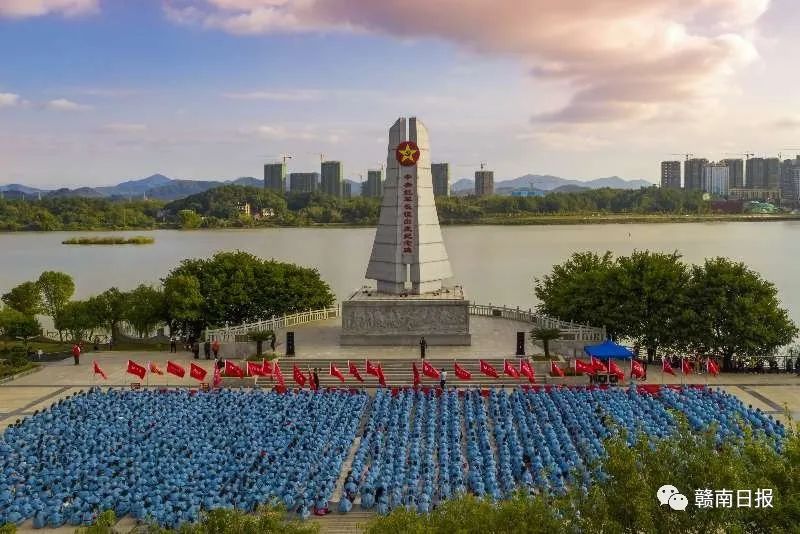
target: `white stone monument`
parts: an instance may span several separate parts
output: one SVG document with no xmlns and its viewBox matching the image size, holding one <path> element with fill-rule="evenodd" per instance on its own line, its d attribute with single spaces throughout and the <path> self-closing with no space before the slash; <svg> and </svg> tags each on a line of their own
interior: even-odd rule
<svg viewBox="0 0 800 534">
<path fill-rule="evenodd" d="M 342 345 L 409 345 L 419 343 L 421 336 L 431 345 L 470 345 L 469 305 L 460 287 L 446 287 L 444 281 L 453 277 L 441 233 L 433 193 L 428 132 L 420 120 L 399 118 L 389 130 L 386 180 L 379 221 L 365 278 L 376 280 L 376 288 L 367 287 L 357 292 L 342 304 Z"/>
</svg>

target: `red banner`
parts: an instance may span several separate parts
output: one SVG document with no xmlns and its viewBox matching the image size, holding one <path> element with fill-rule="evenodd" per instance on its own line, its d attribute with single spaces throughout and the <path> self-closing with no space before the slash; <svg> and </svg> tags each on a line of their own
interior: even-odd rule
<svg viewBox="0 0 800 534">
<path fill-rule="evenodd" d="M 413 382 L 413 386 L 415 387 L 421 384 L 421 374 L 416 362 L 412 362 Z"/>
<path fill-rule="evenodd" d="M 366 362 L 366 373 L 374 376 L 379 378 L 380 374 L 379 367 L 373 364 L 371 361 L 367 359 Z"/>
<path fill-rule="evenodd" d="M 462 367 L 456 362 L 454 366 L 455 373 L 458 378 L 462 380 L 471 380 L 471 373 L 467 370 Z"/>
<path fill-rule="evenodd" d="M 93 373 L 99 375 L 104 379 L 107 379 L 107 375 L 105 373 L 100 367 L 96 361 L 93 361 Z"/>
<path fill-rule="evenodd" d="M 423 374 L 428 377 L 434 379 L 439 379 L 440 375 L 439 371 L 428 362 L 424 360 L 422 368 Z"/>
<path fill-rule="evenodd" d="M 165 373 L 153 362 L 149 362 L 148 368 L 151 373 L 159 375 L 163 375 Z"/>
<path fill-rule="evenodd" d="M 242 378 L 244 377 L 244 373 L 243 369 L 231 361 L 229 360 L 225 360 L 225 365 L 224 370 L 226 377 L 233 377 Z"/>
<path fill-rule="evenodd" d="M 281 388 L 285 388 L 285 381 L 280 367 L 277 361 L 273 364 L 272 371 L 273 376 L 277 383 Z"/>
<path fill-rule="evenodd" d="M 631 377 L 642 379 L 645 377 L 645 369 L 641 362 L 632 359 L 631 368 Z"/>
<path fill-rule="evenodd" d="M 263 365 L 256 362 L 248 361 L 247 364 L 247 374 L 250 376 L 264 376 L 263 371 Z"/>
<path fill-rule="evenodd" d="M 330 365 L 329 372 L 330 376 L 332 376 L 337 378 L 344 384 L 345 380 L 344 376 L 340 370 L 331 362 Z"/>
<path fill-rule="evenodd" d="M 535 374 L 533 369 L 530 363 L 527 359 L 520 359 L 520 365 L 519 374 L 528 378 L 531 383 L 535 382 Z"/>
<path fill-rule="evenodd" d="M 576 373 L 581 374 L 587 374 L 591 375 L 595 374 L 595 370 L 594 366 L 590 363 L 584 362 L 580 360 L 576 359 L 575 362 L 575 367 Z"/>
<path fill-rule="evenodd" d="M 173 362 L 169 361 L 167 363 L 167 373 L 174 375 L 181 378 L 185 377 L 185 369 L 181 366 Z"/>
<path fill-rule="evenodd" d="M 519 371 L 512 365 L 506 360 L 504 360 L 504 374 L 505 374 L 510 377 L 515 378 L 519 378 Z"/>
<path fill-rule="evenodd" d="M 606 365 L 598 358 L 592 357 L 591 360 L 591 364 L 596 372 L 603 374 L 608 373 L 608 369 Z"/>
<path fill-rule="evenodd" d="M 348 361 L 348 369 L 350 374 L 360 382 L 363 382 L 363 379 L 357 367 L 352 361 Z"/>
<path fill-rule="evenodd" d="M 207 371 L 202 367 L 191 362 L 190 369 L 190 376 L 195 379 L 199 381 L 203 381 L 207 375 Z"/>
<path fill-rule="evenodd" d="M 306 377 L 302 371 L 295 364 L 293 367 L 293 378 L 296 383 L 302 387 L 304 387 L 306 382 Z"/>
<path fill-rule="evenodd" d="M 670 363 L 668 357 L 667 358 L 666 356 L 662 358 L 662 372 L 665 372 L 674 376 L 675 376 L 675 372 Z"/>
<path fill-rule="evenodd" d="M 624 376 L 625 376 L 624 372 L 619 368 L 615 362 L 611 360 L 609 360 L 609 370 L 612 375 L 616 375 L 617 376 L 619 380 L 624 380 Z"/>
<path fill-rule="evenodd" d="M 490 364 L 481 359 L 480 362 L 480 369 L 481 373 L 489 377 L 498 378 L 499 376 L 495 368 Z"/>
<path fill-rule="evenodd" d="M 137 376 L 141 379 L 144 379 L 147 371 L 145 367 L 138 364 L 129 359 L 126 372 L 133 375 Z"/>
<path fill-rule="evenodd" d="M 687 375 L 692 373 L 692 368 L 690 363 L 688 359 L 684 358 L 682 358 L 681 362 L 682 371 L 684 375 Z"/>
<path fill-rule="evenodd" d="M 564 377 L 565 375 L 564 371 L 561 367 L 557 365 L 555 361 L 551 361 L 551 367 L 550 372 L 552 377 L 553 376 Z"/>
<path fill-rule="evenodd" d="M 715 376 L 718 376 L 720 372 L 719 368 L 717 364 L 712 358 L 708 358 L 707 361 L 707 369 L 709 373 Z"/>
<path fill-rule="evenodd" d="M 266 376 L 265 377 L 274 375 L 273 374 L 273 364 L 268 360 L 264 359 L 262 365 L 262 376 Z"/>
</svg>

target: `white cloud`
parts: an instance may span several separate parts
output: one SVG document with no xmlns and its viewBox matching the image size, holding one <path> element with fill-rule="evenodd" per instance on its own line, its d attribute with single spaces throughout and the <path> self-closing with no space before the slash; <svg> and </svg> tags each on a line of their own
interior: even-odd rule
<svg viewBox="0 0 800 534">
<path fill-rule="evenodd" d="M 50 100 L 45 105 L 46 108 L 59 111 L 84 111 L 92 109 L 91 106 L 80 104 L 70 100 L 62 98 L 58 99 Z"/>
<path fill-rule="evenodd" d="M 18 105 L 22 102 L 18 94 L 10 93 L 0 93 L 0 108 L 7 107 L 13 107 Z"/>
<path fill-rule="evenodd" d="M 230 99 L 243 100 L 260 100 L 283 101 L 304 101 L 317 100 L 322 97 L 322 92 L 317 90 L 289 90 L 287 91 L 263 91 L 241 92 L 233 92 L 225 93 L 223 96 Z"/>
<path fill-rule="evenodd" d="M 255 128 L 254 133 L 260 137 L 273 140 L 314 140 L 318 138 L 317 134 L 309 128 L 293 129 L 279 125 L 262 125 Z"/>
<path fill-rule="evenodd" d="M 0 0 L 0 17 L 17 18 L 23 18 L 56 14 L 67 16 L 74 16 L 93 13 L 99 11 L 99 0 Z"/>
<path fill-rule="evenodd" d="M 105 125 L 101 129 L 102 131 L 112 133 L 137 133 L 146 131 L 148 128 L 146 124 L 138 123 L 110 123 Z"/>
</svg>

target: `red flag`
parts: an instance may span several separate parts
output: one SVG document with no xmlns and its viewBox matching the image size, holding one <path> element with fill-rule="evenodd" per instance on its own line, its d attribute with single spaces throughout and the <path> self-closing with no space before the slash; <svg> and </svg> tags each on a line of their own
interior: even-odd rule
<svg viewBox="0 0 800 534">
<path fill-rule="evenodd" d="M 553 376 L 564 377 L 565 375 L 564 370 L 560 367 L 557 365 L 555 361 L 551 361 L 551 368 L 550 372 L 552 377 Z"/>
<path fill-rule="evenodd" d="M 263 371 L 263 365 L 256 362 L 247 361 L 247 374 L 250 376 L 264 376 Z"/>
<path fill-rule="evenodd" d="M 144 366 L 139 365 L 131 360 L 128 360 L 127 370 L 126 372 L 133 375 L 138 376 L 141 380 L 145 377 L 147 370 Z"/>
<path fill-rule="evenodd" d="M 612 375 L 616 375 L 617 376 L 619 380 L 624 380 L 625 375 L 623 371 L 617 365 L 614 361 L 609 360 L 609 370 Z"/>
<path fill-rule="evenodd" d="M 500 378 L 496 370 L 493 366 L 481 359 L 480 362 L 480 370 L 484 375 L 495 378 Z"/>
<path fill-rule="evenodd" d="M 285 387 L 285 381 L 280 367 L 277 361 L 273 365 L 272 369 L 273 371 L 273 375 L 279 387 Z"/>
<path fill-rule="evenodd" d="M 591 364 L 595 371 L 605 375 L 609 370 L 605 363 L 603 363 L 599 358 L 591 357 Z"/>
<path fill-rule="evenodd" d="M 595 374 L 595 367 L 590 363 L 584 362 L 580 360 L 576 359 L 575 362 L 575 367 L 576 373 L 581 374 L 588 374 L 592 375 Z"/>
<path fill-rule="evenodd" d="M 638 361 L 632 359 L 631 370 L 631 377 L 634 377 L 638 378 L 643 379 L 645 375 L 645 370 L 643 365 Z"/>
<path fill-rule="evenodd" d="M 225 360 L 225 365 L 224 370 L 226 377 L 235 377 L 242 378 L 244 377 L 244 373 L 243 369 L 231 361 L 229 360 Z"/>
<path fill-rule="evenodd" d="M 317 385 L 315 380 L 314 379 L 313 373 L 310 369 L 308 372 L 308 379 L 309 385 L 311 389 L 316 391 L 317 389 Z"/>
<path fill-rule="evenodd" d="M 214 367 L 213 374 L 213 380 L 212 384 L 214 388 L 219 388 L 221 385 L 222 381 L 221 372 L 219 367 L 215 365 Z"/>
<path fill-rule="evenodd" d="M 149 362 L 149 372 L 159 375 L 163 375 L 165 373 L 153 362 Z"/>
<path fill-rule="evenodd" d="M 421 384 L 421 377 L 419 369 L 416 363 L 417 362 L 412 362 L 413 380 L 413 386 L 415 387 Z"/>
<path fill-rule="evenodd" d="M 504 360 L 504 374 L 505 374 L 513 378 L 519 378 L 520 375 L 518 370 L 506 360 Z"/>
<path fill-rule="evenodd" d="M 374 365 L 371 361 L 367 359 L 366 362 L 366 373 L 372 375 L 376 377 L 379 377 L 379 370 L 378 366 Z"/>
<path fill-rule="evenodd" d="M 341 371 L 331 362 L 330 361 L 329 375 L 338 378 L 343 384 L 345 381 L 345 379 Z"/>
<path fill-rule="evenodd" d="M 293 367 L 293 378 L 296 383 L 302 387 L 305 387 L 306 378 L 303 372 L 295 364 Z"/>
<path fill-rule="evenodd" d="M 357 367 L 353 362 L 348 360 L 348 365 L 349 373 L 360 382 L 363 382 L 363 379 Z"/>
<path fill-rule="evenodd" d="M 386 382 L 382 367 L 379 363 L 377 369 L 377 375 L 379 384 L 385 387 L 387 385 Z"/>
<path fill-rule="evenodd" d="M 530 363 L 527 359 L 520 359 L 520 365 L 519 374 L 528 378 L 531 383 L 535 382 L 535 373 Z"/>
<path fill-rule="evenodd" d="M 96 361 L 93 361 L 93 373 L 96 374 L 100 375 L 102 378 L 107 380 L 107 376 L 106 374 L 100 367 Z"/>
<path fill-rule="evenodd" d="M 430 378 L 435 379 L 439 379 L 440 375 L 439 371 L 428 362 L 423 360 L 422 370 L 424 375 Z"/>
<path fill-rule="evenodd" d="M 711 358 L 709 357 L 707 360 L 707 369 L 709 373 L 715 376 L 718 376 L 720 371 L 718 366 L 715 361 Z"/>
<path fill-rule="evenodd" d="M 458 378 L 462 380 L 471 380 L 471 373 L 462 367 L 456 362 L 454 365 L 455 373 Z"/>
<path fill-rule="evenodd" d="M 172 374 L 178 377 L 183 378 L 185 375 L 185 369 L 181 366 L 168 360 L 167 365 L 167 373 Z"/>
<path fill-rule="evenodd" d="M 268 360 L 264 359 L 262 365 L 262 376 L 272 376 L 273 374 L 273 364 Z"/>
<path fill-rule="evenodd" d="M 684 375 L 687 375 L 692 373 L 692 368 L 690 363 L 686 358 L 682 358 L 681 361 L 681 365 L 682 371 Z"/>
<path fill-rule="evenodd" d="M 667 357 L 663 357 L 662 360 L 662 372 L 665 372 L 675 376 L 675 373 Z"/>
<path fill-rule="evenodd" d="M 203 381 L 207 375 L 207 371 L 202 367 L 191 362 L 190 369 L 190 376 L 195 379 L 199 381 Z"/>
</svg>

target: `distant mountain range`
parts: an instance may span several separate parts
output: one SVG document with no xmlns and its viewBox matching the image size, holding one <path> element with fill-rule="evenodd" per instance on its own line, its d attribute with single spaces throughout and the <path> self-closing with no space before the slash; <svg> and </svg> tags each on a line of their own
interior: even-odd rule
<svg viewBox="0 0 800 534">
<path fill-rule="evenodd" d="M 19 184 L 11 184 L 0 186 L 0 191 L 6 194 L 6 198 L 18 198 L 22 196 L 63 197 L 108 198 L 139 198 L 158 199 L 168 201 L 182 198 L 224 185 L 236 185 L 262 187 L 264 181 L 251 177 L 242 177 L 234 180 L 206 181 L 185 180 L 173 179 L 160 174 L 155 174 L 146 178 L 127 181 L 114 186 L 94 187 L 82 187 L 74 189 L 63 188 L 55 190 L 44 190 Z"/>
<path fill-rule="evenodd" d="M 517 178 L 495 182 L 495 194 L 508 194 L 512 191 L 519 189 L 529 189 L 547 192 L 573 192 L 591 189 L 609 188 L 614 189 L 638 189 L 655 185 L 645 180 L 625 180 L 616 176 L 601 178 L 585 181 L 574 179 L 567 179 L 550 175 L 541 175 L 527 174 Z M 462 178 L 451 184 L 451 194 L 458 195 L 471 194 L 474 190 L 474 180 Z"/>
<path fill-rule="evenodd" d="M 5 198 L 22 198 L 34 196 L 51 197 L 121 198 L 145 198 L 169 201 L 179 199 L 225 185 L 236 185 L 262 187 L 263 181 L 253 177 L 243 177 L 232 180 L 206 181 L 173 179 L 161 174 L 156 174 L 142 179 L 126 181 L 114 186 L 67 188 L 52 190 L 45 190 L 20 184 L 11 184 L 0 186 L 0 190 Z M 646 180 L 625 180 L 615 176 L 585 181 L 561 178 L 556 176 L 527 174 L 514 179 L 495 182 L 495 193 L 500 194 L 508 194 L 517 189 L 530 189 L 548 192 L 572 192 L 590 189 L 608 188 L 617 189 L 637 189 L 654 185 Z M 455 195 L 465 195 L 474 192 L 474 181 L 462 178 L 451 184 L 451 192 Z M 360 196 L 362 183 L 347 179 L 351 186 L 351 196 Z"/>
</svg>

